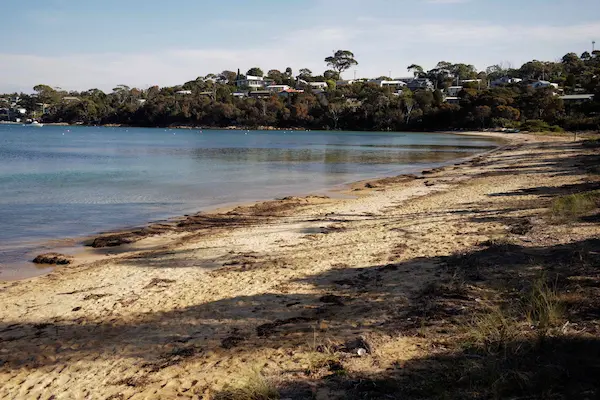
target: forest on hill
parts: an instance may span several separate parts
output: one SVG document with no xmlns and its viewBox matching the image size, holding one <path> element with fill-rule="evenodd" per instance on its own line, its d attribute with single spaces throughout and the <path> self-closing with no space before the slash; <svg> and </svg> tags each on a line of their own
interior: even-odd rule
<svg viewBox="0 0 600 400">
<path fill-rule="evenodd" d="M 570 53 L 555 62 L 530 61 L 517 68 L 495 64 L 480 72 L 470 64 L 442 62 L 428 72 L 415 63 L 407 67 L 415 79 L 430 83 L 431 87 L 413 89 L 381 86 L 380 81 L 393 81 L 392 77 L 379 77 L 373 80 L 339 81 L 340 74 L 358 64 L 352 52 L 342 49 L 324 60 L 329 69 L 316 76 L 309 69 L 302 69 L 295 75 L 290 67 L 282 71 L 273 69 L 264 74 L 261 68 L 251 68 L 245 75 L 231 71 L 212 74 L 172 87 L 153 87 L 141 89 L 120 85 L 110 93 L 95 89 L 79 92 L 65 92 L 46 85 L 37 85 L 33 95 L 19 94 L 19 105 L 28 111 L 28 117 L 48 122 L 62 122 L 94 125 L 117 124 L 148 127 L 161 126 L 239 127 L 249 128 L 264 126 L 288 128 L 360 130 L 430 130 L 504 128 L 531 130 L 595 130 L 600 128 L 600 52 L 578 54 Z M 285 85 L 296 89 L 286 92 L 256 93 L 239 83 L 250 76 L 260 77 L 266 84 Z M 314 90 L 313 82 L 327 82 L 323 90 Z M 577 94 L 587 94 L 587 98 L 577 99 Z M 450 89 L 458 91 L 450 96 Z"/>
</svg>

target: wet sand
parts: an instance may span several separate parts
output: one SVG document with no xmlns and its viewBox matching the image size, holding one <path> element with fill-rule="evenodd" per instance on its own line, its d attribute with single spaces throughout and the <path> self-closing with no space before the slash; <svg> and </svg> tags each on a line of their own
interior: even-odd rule
<svg viewBox="0 0 600 400">
<path fill-rule="evenodd" d="M 298 197 L 237 207 L 223 212 L 193 215 L 175 222 L 126 233 L 127 247 L 100 247 L 76 258 L 75 264 L 57 268 L 48 275 L 24 281 L 0 283 L 0 382 L 0 397 L 15 398 L 193 398 L 207 398 L 255 366 L 277 382 L 309 380 L 304 372 L 311 361 L 315 343 L 343 343 L 366 337 L 375 349 L 369 357 L 351 359 L 345 367 L 351 371 L 373 371 L 389 368 L 392 363 L 417 357 L 427 352 L 415 338 L 404 336 L 393 317 L 412 303 L 415 293 L 440 277 L 439 258 L 460 253 L 505 232 L 507 227 L 490 216 L 501 214 L 516 217 L 524 213 L 518 202 L 536 202 L 542 195 L 523 190 L 535 186 L 577 185 L 589 178 L 577 166 L 559 162 L 583 150 L 566 138 L 497 134 L 512 141 L 504 147 L 453 166 L 436 169 L 418 177 L 387 178 L 354 184 L 348 191 L 357 198 Z M 590 229 L 580 235 L 598 233 Z"/>
</svg>

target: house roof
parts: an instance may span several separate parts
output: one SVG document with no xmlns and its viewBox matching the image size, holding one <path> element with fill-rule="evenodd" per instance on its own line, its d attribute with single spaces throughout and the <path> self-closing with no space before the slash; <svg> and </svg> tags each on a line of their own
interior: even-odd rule
<svg viewBox="0 0 600 400">
<path fill-rule="evenodd" d="M 560 96 L 560 99 L 565 100 L 591 100 L 594 98 L 594 94 L 577 94 L 573 95 L 568 95 Z"/>
</svg>

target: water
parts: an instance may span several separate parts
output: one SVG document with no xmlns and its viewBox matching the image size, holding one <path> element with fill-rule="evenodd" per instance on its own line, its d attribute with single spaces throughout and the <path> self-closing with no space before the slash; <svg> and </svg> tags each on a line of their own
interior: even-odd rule
<svg viewBox="0 0 600 400">
<path fill-rule="evenodd" d="M 136 225 L 231 203 L 268 199 L 281 196 L 315 193 L 349 182 L 376 177 L 414 172 L 483 151 L 495 145 L 488 139 L 442 134 L 335 132 L 230 131 L 46 126 L 42 128 L 0 124 L 0 279 L 8 279 L 16 273 L 21 277 L 41 273 L 26 262 L 46 241 L 70 237 L 80 237 L 98 232 Z"/>
</svg>

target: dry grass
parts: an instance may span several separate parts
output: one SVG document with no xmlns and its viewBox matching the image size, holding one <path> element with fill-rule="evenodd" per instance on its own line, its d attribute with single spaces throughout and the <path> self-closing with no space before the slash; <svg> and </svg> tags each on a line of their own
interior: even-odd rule
<svg viewBox="0 0 600 400">
<path fill-rule="evenodd" d="M 597 208 L 600 204 L 600 191 L 592 191 L 590 192 L 585 192 L 558 197 L 552 202 L 551 209 L 551 216 L 554 221 L 562 223 L 569 222 L 573 222 L 577 220 L 581 217 Z"/>
<path fill-rule="evenodd" d="M 565 313 L 565 308 L 559 298 L 558 292 L 555 285 L 550 286 L 544 278 L 540 278 L 534 284 L 526 304 L 526 316 L 528 321 L 537 331 L 540 335 L 545 335 L 549 329 L 559 326 L 563 321 Z"/>
<path fill-rule="evenodd" d="M 280 399 L 280 394 L 276 387 L 264 377 L 260 371 L 256 369 L 253 369 L 246 372 L 244 375 L 237 377 L 233 384 L 226 387 L 213 398 L 216 400 L 275 400 Z"/>
<path fill-rule="evenodd" d="M 508 344 L 514 341 L 520 334 L 522 330 L 521 325 L 516 318 L 509 313 L 508 310 L 503 309 L 499 306 L 491 306 L 486 314 L 475 316 L 469 330 L 468 335 L 476 344 L 485 348 L 488 353 L 493 354 L 506 349 Z"/>
</svg>

